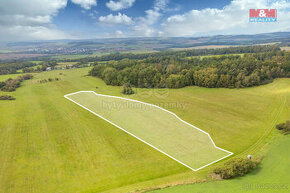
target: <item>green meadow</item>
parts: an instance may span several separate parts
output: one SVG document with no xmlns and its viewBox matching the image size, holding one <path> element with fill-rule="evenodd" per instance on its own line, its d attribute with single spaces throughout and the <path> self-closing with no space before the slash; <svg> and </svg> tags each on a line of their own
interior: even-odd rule
<svg viewBox="0 0 290 193">
<path fill-rule="evenodd" d="M 173 114 L 150 104 L 146 104 L 122 98 L 117 98 L 105 95 L 99 95 L 93 92 L 79 92 L 66 95 L 65 97 L 77 104 L 81 105 L 86 108 L 107 120 L 112 122 L 133 135 L 138 137 L 153 146 L 159 150 L 180 161 L 192 170 L 197 170 L 211 163 L 229 156 L 233 153 L 215 147 L 208 135 L 199 129 L 185 123 Z"/>
<path fill-rule="evenodd" d="M 9 78 L 15 78 L 19 76 L 21 76 L 21 74 L 11 74 L 7 75 L 0 75 L 0 81 L 4 81 L 8 79 Z M 1 94 L 1 90 L 0 92 Z"/>
<path fill-rule="evenodd" d="M 218 193 L 233 192 L 237 193 L 252 192 L 258 192 L 285 193 L 289 192 L 290 181 L 290 177 L 288 173 L 290 168 L 290 156 L 289 152 L 290 142 L 290 137 L 288 136 L 281 139 L 273 145 L 270 150 L 267 154 L 259 167 L 254 172 L 243 177 L 238 178 L 230 180 L 222 181 L 218 181 L 205 183 L 201 183 L 189 185 L 183 185 L 164 189 L 160 190 L 152 191 L 152 193 L 174 193 L 187 192 Z"/>
<path fill-rule="evenodd" d="M 11 193 L 24 193 L 31 192 L 35 193 L 78 192 L 83 193 L 106 192 L 127 192 L 139 190 L 147 190 L 157 187 L 162 187 L 186 183 L 200 182 L 211 179 L 207 175 L 217 165 L 223 163 L 223 161 L 205 168 L 196 172 L 192 171 L 154 149 L 136 139 L 84 109 L 79 107 L 62 96 L 82 90 L 90 90 L 102 94 L 126 97 L 121 94 L 122 87 L 107 86 L 102 80 L 87 76 L 89 68 L 83 68 L 37 73 L 32 80 L 24 81 L 21 87 L 11 93 L 5 93 L 0 91 L 0 95 L 11 95 L 15 97 L 16 101 L 0 101 L 0 192 Z M 160 106 L 177 114 L 180 118 L 210 134 L 217 146 L 233 152 L 234 156 L 259 155 L 261 150 L 277 133 L 274 128 L 276 124 L 284 121 L 290 117 L 290 79 L 277 79 L 272 83 L 257 87 L 242 89 L 212 89 L 196 87 L 188 87 L 180 89 L 135 89 L 136 94 L 127 97 Z M 50 78 L 60 78 L 60 81 L 42 83 L 38 81 Z M 17 75 L 0 76 L 0 82 L 10 77 L 16 78 Z M 262 164 L 261 174 L 267 162 Z"/>
<path fill-rule="evenodd" d="M 218 58 L 226 56 L 238 56 L 243 57 L 244 55 L 244 53 L 240 54 L 230 54 L 216 55 L 211 55 L 197 56 L 193 56 L 187 57 L 185 57 L 190 59 L 191 58 L 200 58 L 201 59 L 210 57 L 214 57 Z"/>
</svg>

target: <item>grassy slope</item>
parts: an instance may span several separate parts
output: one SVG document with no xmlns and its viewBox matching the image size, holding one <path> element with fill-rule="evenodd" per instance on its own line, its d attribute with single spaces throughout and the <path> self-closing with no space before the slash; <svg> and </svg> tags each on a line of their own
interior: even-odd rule
<svg viewBox="0 0 290 193">
<path fill-rule="evenodd" d="M 76 106 L 63 97 L 63 94 L 85 88 L 95 88 L 95 79 L 86 77 L 80 77 L 88 72 L 83 70 L 79 71 L 71 71 L 63 76 L 58 75 L 54 72 L 41 73 L 33 80 L 27 82 L 13 94 L 18 99 L 14 101 L 0 101 L 0 131 L 0 192 L 55 192 L 59 191 L 66 192 L 77 192 L 92 189 L 98 191 L 159 177 L 187 170 L 173 161 L 125 134 L 104 121 L 99 119 Z M 39 84 L 37 80 L 50 77 L 61 77 L 62 81 L 43 84 Z"/>
<path fill-rule="evenodd" d="M 58 64 L 54 67 L 65 67 L 69 65 L 74 65 L 78 63 L 76 62 L 58 62 Z"/>
<path fill-rule="evenodd" d="M 278 193 L 289 192 L 289 186 L 290 176 L 288 172 L 290 168 L 290 156 L 289 152 L 290 144 L 290 136 L 286 136 L 273 146 L 264 159 L 261 164 L 260 167 L 250 174 L 243 177 L 238 178 L 230 180 L 212 182 L 208 183 L 204 183 L 189 185 L 178 186 L 166 189 L 153 191 L 151 192 L 162 193 L 170 193 L 189 192 L 218 193 L 233 192 L 237 193 L 248 192 L 265 192 Z"/>
<path fill-rule="evenodd" d="M 21 74 L 10 74 L 8 75 L 0 75 L 0 81 L 4 81 L 8 79 L 9 78 L 13 78 L 13 79 L 19 76 L 21 76 Z"/>
<path fill-rule="evenodd" d="M 133 138 L 90 113 L 69 102 L 63 95 L 81 90 L 93 90 L 103 94 L 120 95 L 121 87 L 106 86 L 101 80 L 90 77 L 85 77 L 89 69 L 70 69 L 72 70 L 44 72 L 36 75 L 35 79 L 24 82 L 23 86 L 11 94 L 16 97 L 17 101 L 0 101 L 0 192 L 48 192 L 97 192 L 111 189 L 116 192 L 147 188 L 155 185 L 188 182 L 205 179 L 212 166 L 198 172 L 191 172 L 179 164 Z M 190 87 L 174 90 L 158 90 L 138 89 L 137 94 L 130 97 L 143 101 L 159 105 L 174 112 L 183 119 L 210 133 L 217 145 L 238 154 L 248 150 L 254 153 L 264 141 L 276 123 L 283 121 L 290 116 L 289 107 L 290 79 L 280 79 L 271 84 L 254 88 L 236 90 L 224 89 L 209 89 L 194 87 Z M 39 79 L 50 78 L 58 77 L 62 80 L 43 84 L 38 83 Z M 65 75 L 59 75 L 60 71 Z"/>
<path fill-rule="evenodd" d="M 133 101 L 116 98 L 100 96 L 92 92 L 82 92 L 67 96 L 68 98 L 89 109 L 106 119 L 110 121 L 143 140 L 187 165 L 193 169 L 197 169 L 224 157 L 229 155 L 231 153 L 215 148 L 208 135 L 188 125 L 181 121 L 173 115 L 161 109 Z"/>
</svg>

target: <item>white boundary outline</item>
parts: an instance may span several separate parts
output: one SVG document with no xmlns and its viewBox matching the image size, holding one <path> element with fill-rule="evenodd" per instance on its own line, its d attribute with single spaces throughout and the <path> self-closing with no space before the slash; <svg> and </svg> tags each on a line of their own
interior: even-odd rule
<svg viewBox="0 0 290 193">
<path fill-rule="evenodd" d="M 148 103 L 142 102 L 137 100 L 120 97 L 107 95 L 99 94 L 93 91 L 80 91 L 72 93 L 63 96 L 65 97 L 65 98 L 78 105 L 97 116 L 102 119 L 106 121 L 120 129 L 125 132 L 134 137 L 153 148 L 162 153 L 181 164 L 190 169 L 194 171 L 197 171 L 210 165 L 228 157 L 234 154 L 234 153 L 231 152 L 216 146 L 214 142 L 208 133 L 202 130 L 197 127 L 190 124 L 178 117 L 176 114 L 156 105 L 155 105 Z M 108 97 L 112 98 L 116 98 L 126 100 L 140 103 L 155 107 L 167 112 L 173 115 L 179 120 L 184 123 L 202 132 L 207 135 L 210 139 L 215 148 L 219 149 L 228 153 L 230 154 L 210 163 L 203 166 L 199 168 L 195 169 L 189 166 L 173 157 L 159 149 L 145 141 L 131 133 L 122 128 L 110 121 L 98 114 L 82 105 L 69 98 L 69 96 L 76 94 L 78 94 L 79 93 L 93 93 L 98 96 Z"/>
</svg>

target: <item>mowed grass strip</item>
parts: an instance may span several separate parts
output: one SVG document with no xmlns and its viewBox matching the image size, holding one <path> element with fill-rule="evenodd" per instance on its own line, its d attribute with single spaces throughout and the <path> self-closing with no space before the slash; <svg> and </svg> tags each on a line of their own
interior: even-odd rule
<svg viewBox="0 0 290 193">
<path fill-rule="evenodd" d="M 93 92 L 79 92 L 74 94 L 68 95 L 66 97 L 83 106 L 106 119 L 110 121 L 153 146 L 185 164 L 194 170 L 196 170 L 218 160 L 219 160 L 232 154 L 229 152 L 216 148 L 207 134 L 183 122 L 173 114 L 155 106 L 135 101 L 103 95 L 99 95 Z"/>
</svg>

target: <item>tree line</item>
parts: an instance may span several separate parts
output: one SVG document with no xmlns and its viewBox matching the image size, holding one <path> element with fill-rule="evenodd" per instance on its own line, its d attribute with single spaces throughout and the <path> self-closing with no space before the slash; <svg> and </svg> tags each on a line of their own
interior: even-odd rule
<svg viewBox="0 0 290 193">
<path fill-rule="evenodd" d="M 89 57 L 78 59 L 65 59 L 53 60 L 45 58 L 37 58 L 43 62 L 37 64 L 33 62 L 25 61 L 8 62 L 0 63 L 0 75 L 7 74 L 16 74 L 18 70 L 22 69 L 24 73 L 38 72 L 45 71 L 47 67 L 53 67 L 57 65 L 57 62 L 79 62 L 75 67 L 80 67 L 87 66 L 88 62 L 92 62 L 111 61 L 111 60 L 118 61 L 125 59 L 141 60 L 149 58 L 170 57 L 180 58 L 196 56 L 214 55 L 233 54 L 252 53 L 256 53 L 267 52 L 275 50 L 280 50 L 279 46 L 271 45 L 260 45 L 256 46 L 245 46 L 225 48 L 211 49 L 196 49 L 190 50 L 172 51 L 168 51 L 149 53 L 138 54 L 128 53 L 114 53 L 106 55 L 93 57 Z M 32 67 L 37 66 L 36 69 Z"/>
<path fill-rule="evenodd" d="M 7 63 L 0 63 L 0 75 L 9 74 L 16 74 L 17 72 L 17 70 L 25 68 L 29 68 L 30 67 L 35 66 L 35 63 L 29 62 L 9 62 Z"/>
<path fill-rule="evenodd" d="M 28 73 L 45 71 L 47 67 L 53 67 L 57 65 L 57 61 L 56 60 L 53 60 L 49 61 L 44 61 L 38 64 L 34 62 L 20 61 L 16 62 L 12 62 L 0 63 L 0 75 L 11 74 L 15 74 L 19 73 L 17 71 L 22 69 L 23 73 Z M 37 66 L 37 68 L 32 68 L 35 66 Z"/>
<path fill-rule="evenodd" d="M 120 53 L 118 52 L 110 54 L 99 56 L 82 58 L 80 59 L 64 59 L 60 61 L 67 62 L 85 62 L 83 63 L 93 62 L 108 61 L 112 60 L 119 61 L 125 59 L 132 59 L 139 60 L 154 57 L 165 57 L 167 56 L 184 58 L 185 57 L 197 56 L 212 55 L 234 54 L 251 53 L 255 53 L 268 52 L 274 50 L 280 50 L 279 46 L 273 45 L 259 45 L 255 46 L 241 46 L 225 48 L 207 49 L 194 49 L 190 50 L 172 51 L 167 51 L 148 53 L 139 54 L 127 53 Z"/>
<path fill-rule="evenodd" d="M 278 50 L 274 46 L 273 49 L 267 52 L 246 54 L 242 55 L 228 55 L 212 57 L 193 57 L 163 56 L 151 57 L 139 60 L 133 59 L 123 59 L 119 61 L 97 62 L 95 66 L 89 73 L 92 76 L 100 77 L 108 85 L 119 85 L 129 84 L 135 87 L 148 88 L 179 88 L 193 85 L 211 88 L 217 87 L 234 88 L 239 88 L 255 86 L 270 82 L 275 78 L 290 77 L 290 53 Z"/>
</svg>

